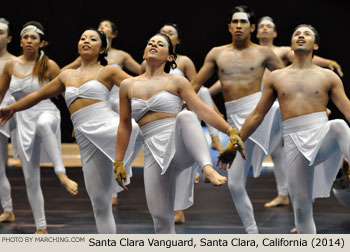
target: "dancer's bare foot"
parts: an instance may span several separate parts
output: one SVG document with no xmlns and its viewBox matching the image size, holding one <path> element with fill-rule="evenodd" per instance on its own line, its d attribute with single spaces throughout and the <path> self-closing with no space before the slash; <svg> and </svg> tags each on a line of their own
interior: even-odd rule
<svg viewBox="0 0 350 252">
<path fill-rule="evenodd" d="M 35 233 L 33 234 L 48 234 L 47 229 L 37 229 Z"/>
<path fill-rule="evenodd" d="M 298 232 L 297 231 L 296 227 L 293 228 L 289 231 L 294 234 Z"/>
<path fill-rule="evenodd" d="M 220 151 L 219 152 L 223 151 L 224 147 L 221 143 L 219 137 L 220 136 L 213 136 L 212 138 L 211 149 L 216 150 Z"/>
<path fill-rule="evenodd" d="M 185 223 L 185 219 L 184 212 L 183 210 L 178 210 L 174 212 L 174 218 L 175 224 L 183 224 Z"/>
<path fill-rule="evenodd" d="M 279 195 L 271 201 L 266 203 L 265 203 L 264 207 L 269 208 L 281 206 L 287 206 L 291 203 L 290 202 L 288 195 Z"/>
<path fill-rule="evenodd" d="M 197 171 L 195 177 L 194 182 L 195 184 L 199 183 L 200 175 L 199 171 L 198 173 Z"/>
<path fill-rule="evenodd" d="M 66 174 L 64 173 L 60 173 L 58 176 L 59 179 L 62 185 L 65 187 L 67 191 L 73 195 L 77 195 L 78 193 L 78 184 L 74 181 L 68 178 Z"/>
<path fill-rule="evenodd" d="M 225 184 L 227 182 L 227 178 L 226 177 L 221 175 L 210 165 L 207 165 L 203 167 L 202 171 L 205 178 L 206 179 L 208 179 L 213 185 L 218 186 Z"/>
<path fill-rule="evenodd" d="M 116 197 L 112 197 L 112 206 L 117 206 L 118 204 L 118 198 Z"/>
<path fill-rule="evenodd" d="M 0 223 L 14 222 L 15 221 L 15 217 L 13 211 L 4 211 L 0 216 Z"/>
</svg>

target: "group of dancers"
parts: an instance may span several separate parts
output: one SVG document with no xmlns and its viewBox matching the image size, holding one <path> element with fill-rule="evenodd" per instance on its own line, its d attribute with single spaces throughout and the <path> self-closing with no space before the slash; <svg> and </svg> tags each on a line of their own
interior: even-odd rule
<svg viewBox="0 0 350 252">
<path fill-rule="evenodd" d="M 271 207 L 292 203 L 297 233 L 317 233 L 312 212 L 313 200 L 318 197 L 327 197 L 343 159 L 349 160 L 350 129 L 342 119 L 328 121 L 326 105 L 330 98 L 348 121 L 350 118 L 350 102 L 346 95 L 340 78 L 332 71 L 324 68 L 336 69 L 342 75 L 340 66 L 335 61 L 313 56 L 319 45 L 319 35 L 312 25 L 300 25 L 292 32 L 291 47 L 278 47 L 272 44 L 277 34 L 276 26 L 271 17 L 263 17 L 256 23 L 255 13 L 248 6 L 235 6 L 229 14 L 228 29 L 232 37 L 232 43 L 210 49 L 198 74 L 191 59 L 176 52 L 182 39 L 177 24 L 167 23 L 149 39 L 144 51 L 142 64 L 138 64 L 128 53 L 109 47 L 117 34 L 115 25 L 110 20 L 103 20 L 97 29 L 86 29 L 78 42 L 79 57 L 61 70 L 54 61 L 46 56 L 43 49 L 46 43 L 44 29 L 39 22 L 32 21 L 25 24 L 21 32 L 22 55 L 15 57 L 7 52 L 6 46 L 10 41 L 9 22 L 0 18 L 1 60 L 0 98 L 1 146 L 0 196 L 4 212 L 0 217 L 1 222 L 14 220 L 9 183 L 4 172 L 8 138 L 12 140 L 21 160 L 29 200 L 38 234 L 47 233 L 43 197 L 40 185 L 40 163 L 44 153 L 48 156 L 61 183 L 73 195 L 78 194 L 78 185 L 66 176 L 60 152 L 60 113 L 49 98 L 63 93 L 71 118 L 77 143 L 80 149 L 84 181 L 93 209 L 98 233 L 117 233 L 112 209 L 118 193 L 130 183 L 132 161 L 144 147 L 144 181 L 147 206 L 152 217 L 156 233 L 175 233 L 175 211 L 180 214 L 180 222 L 184 222 L 184 210 L 193 204 L 193 191 L 198 169 L 202 171 L 206 180 L 218 187 L 227 182 L 233 201 L 247 234 L 259 233 L 254 214 L 253 207 L 246 190 L 246 180 L 251 166 L 255 177 L 259 176 L 263 162 L 269 154 L 273 159 L 278 191 L 278 196 L 264 206 Z M 200 119 L 207 123 L 212 142 L 210 147 L 219 151 L 218 164 L 227 171 L 227 179 L 214 169 Z M 224 98 L 227 123 L 215 105 L 210 95 L 221 91 Z M 202 87 L 216 71 L 219 79 L 210 89 Z M 220 141 L 218 131 L 228 134 L 230 142 L 224 147 Z M 256 26 L 260 45 L 253 43 L 250 38 Z M 136 77 L 123 72 L 123 67 L 134 73 Z"/>
</svg>

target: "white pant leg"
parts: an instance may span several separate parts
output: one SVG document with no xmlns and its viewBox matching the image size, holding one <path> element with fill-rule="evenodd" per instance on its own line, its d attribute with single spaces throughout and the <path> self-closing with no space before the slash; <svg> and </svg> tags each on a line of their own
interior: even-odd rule
<svg viewBox="0 0 350 252">
<path fill-rule="evenodd" d="M 88 195 L 91 201 L 95 219 L 98 233 L 103 234 L 116 233 L 116 226 L 112 210 L 112 195 L 114 178 L 113 165 L 110 159 L 105 155 L 97 148 L 94 153 L 87 162 L 83 164 L 83 170 L 84 180 Z"/>
<path fill-rule="evenodd" d="M 172 169 L 168 169 L 165 174 L 161 175 L 161 169 L 158 164 L 153 158 L 152 155 L 147 147 L 145 147 L 144 181 L 145 192 L 148 208 L 153 220 L 154 225 L 155 233 L 160 234 L 175 234 L 174 213 L 174 193 L 173 189 L 174 185 L 171 182 Z"/>
<path fill-rule="evenodd" d="M 286 150 L 287 175 L 288 189 L 292 204 L 294 213 L 294 217 L 296 228 L 298 233 L 303 234 L 303 233 L 314 234 L 316 233 L 316 228 L 313 217 L 313 201 L 312 197 L 313 193 L 314 171 L 314 166 L 309 166 L 309 162 L 298 150 L 294 150 L 298 147 L 292 144 L 288 144 L 288 150 Z M 285 140 L 286 142 L 291 141 L 290 137 L 286 137 Z M 293 153 L 291 156 L 287 151 Z"/>
<path fill-rule="evenodd" d="M 252 152 L 255 144 L 248 138 L 245 142 L 245 151 L 247 160 L 243 159 L 240 154 L 237 154 L 231 166 L 228 170 L 228 186 L 234 203 L 237 211 L 245 228 L 246 232 L 249 234 L 258 233 L 258 230 L 254 216 L 254 212 L 252 204 L 246 190 L 246 182 L 248 174 L 250 169 L 250 165 L 246 165 L 246 163 L 250 164 L 251 160 Z"/>
<path fill-rule="evenodd" d="M 207 142 L 203 131 L 200 124 L 196 119 L 196 115 L 190 111 L 184 110 L 179 113 L 176 119 L 175 139 L 176 147 L 176 152 L 174 158 L 178 164 L 184 165 L 187 164 L 191 164 L 196 161 L 201 168 L 206 165 L 212 165 L 212 162 Z"/>
<path fill-rule="evenodd" d="M 285 146 L 289 146 L 286 150 L 287 176 L 288 184 L 288 188 L 292 203 L 295 217 L 295 222 L 298 233 L 316 233 L 316 229 L 313 217 L 312 209 L 313 199 L 313 190 L 315 166 L 326 160 L 338 148 L 334 148 L 338 145 L 343 155 L 347 158 L 349 158 L 350 137 L 350 129 L 344 121 L 338 119 L 330 121 L 330 129 L 328 133 L 321 141 L 320 146 L 321 146 L 314 161 L 314 165 L 309 166 L 310 162 L 301 154 L 289 136 L 285 137 Z M 339 167 L 334 167 L 334 169 L 339 169 Z"/>
<path fill-rule="evenodd" d="M 202 101 L 213 109 L 215 109 L 213 102 L 213 101 L 210 94 L 209 89 L 205 87 L 201 87 L 197 93 L 200 98 Z M 208 131 L 211 137 L 216 136 L 218 136 L 218 130 L 215 128 L 207 124 Z"/>
<path fill-rule="evenodd" d="M 37 134 L 39 135 L 47 153 L 50 159 L 53 164 L 56 175 L 58 175 L 61 173 L 66 173 L 66 170 L 64 166 L 61 154 L 60 146 L 58 142 L 54 132 L 56 132 L 57 128 L 56 117 L 49 113 L 44 113 L 39 116 L 37 123 Z"/>
<path fill-rule="evenodd" d="M 199 121 L 195 119 L 198 117 L 192 111 L 183 111 L 177 116 L 175 132 L 177 136 L 181 136 L 175 138 L 175 143 L 176 151 L 172 163 L 178 168 L 173 171 L 173 176 L 176 182 L 175 210 L 185 210 L 193 204 L 194 192 L 194 180 L 197 169 L 202 169 L 206 164 L 212 166 L 212 162 L 206 138 Z"/>
<path fill-rule="evenodd" d="M 174 216 L 175 197 L 178 187 L 186 187 L 186 190 L 193 190 L 193 181 L 192 174 L 194 174 L 193 165 L 195 161 L 199 164 L 201 168 L 205 165 L 212 165 L 211 158 L 206 140 L 201 126 L 193 112 L 184 110 L 178 114 L 176 119 L 175 134 L 175 144 L 176 152 L 170 165 L 166 173 L 161 175 L 162 170 L 154 159 L 149 149 L 145 145 L 145 156 L 144 179 L 147 203 L 150 212 L 152 216 L 156 233 L 175 233 Z M 183 180 L 177 179 L 182 176 Z"/>
<path fill-rule="evenodd" d="M 271 153 L 271 157 L 274 164 L 274 173 L 277 187 L 278 195 L 282 195 L 287 196 L 288 194 L 288 186 L 286 176 L 286 165 L 284 149 L 283 144 L 283 140 L 281 137 L 281 140 L 276 147 Z"/>
<path fill-rule="evenodd" d="M 325 152 L 326 157 L 328 152 L 329 154 L 329 148 L 324 151 L 323 152 L 324 147 L 330 146 L 332 141 L 336 141 L 338 144 L 342 153 L 349 162 L 350 154 L 350 129 L 346 122 L 344 120 L 336 119 L 335 120 L 331 120 L 330 130 L 330 134 L 326 136 L 323 140 L 322 146 L 319 152 L 318 156 L 323 156 Z"/>
<path fill-rule="evenodd" d="M 33 214 L 35 222 L 36 229 L 46 229 L 46 221 L 44 209 L 44 201 L 43 194 L 41 189 L 40 180 L 40 143 L 37 141 L 33 146 L 33 153 L 30 161 L 28 162 L 25 157 L 22 147 L 18 145 L 18 150 L 20 159 L 22 164 L 22 168 L 26 185 L 27 194 L 28 198 Z"/>
<path fill-rule="evenodd" d="M 8 138 L 2 134 L 0 132 L 0 195 L 1 205 L 3 209 L 3 211 L 13 211 L 11 193 L 11 189 L 9 181 L 6 175 L 6 165 L 8 150 Z"/>
</svg>

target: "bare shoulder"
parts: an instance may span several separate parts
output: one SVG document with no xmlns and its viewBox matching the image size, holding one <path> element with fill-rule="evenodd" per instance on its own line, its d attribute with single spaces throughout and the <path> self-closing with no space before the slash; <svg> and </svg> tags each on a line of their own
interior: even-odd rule
<svg viewBox="0 0 350 252">
<path fill-rule="evenodd" d="M 103 71 L 101 71 L 108 75 L 113 74 L 118 74 L 123 72 L 120 68 L 114 65 L 105 65 L 107 66 L 103 66 Z"/>
<path fill-rule="evenodd" d="M 279 48 L 277 49 L 285 53 L 289 53 L 291 51 L 291 47 L 289 46 L 280 46 L 276 47 Z"/>
<path fill-rule="evenodd" d="M 281 69 L 277 69 L 271 72 L 269 76 L 270 81 L 271 80 L 275 80 L 281 77 L 282 76 L 286 76 L 284 75 L 288 74 L 291 70 L 289 66 Z"/>
<path fill-rule="evenodd" d="M 229 44 L 227 44 L 225 45 L 217 46 L 212 48 L 209 52 L 209 53 L 214 54 L 218 54 L 228 49 L 232 48 L 233 47 Z"/>
<path fill-rule="evenodd" d="M 184 55 L 178 55 L 178 61 L 177 63 L 178 67 L 179 67 L 185 70 L 186 72 L 186 69 L 191 69 L 189 68 L 194 67 L 194 63 L 188 56 Z M 184 66 L 185 67 L 180 67 L 180 66 Z"/>
<path fill-rule="evenodd" d="M 135 82 L 136 77 L 130 77 L 132 78 L 125 79 L 122 81 L 121 81 L 120 85 L 120 89 L 121 91 L 124 90 L 128 91 L 130 88 Z"/>
<path fill-rule="evenodd" d="M 169 74 L 169 81 L 170 81 L 173 86 L 174 84 L 177 88 L 181 89 L 188 88 L 188 87 L 192 88 L 191 84 L 187 78 L 183 76 L 175 75 L 173 75 Z"/>
<path fill-rule="evenodd" d="M 123 84 L 125 87 L 130 86 L 135 84 L 136 82 L 141 81 L 145 79 L 144 76 L 144 74 L 143 74 L 133 77 L 128 78 L 123 80 L 121 83 L 120 87 L 122 87 Z"/>
<path fill-rule="evenodd" d="M 67 83 L 65 82 L 67 81 L 70 74 L 71 73 L 76 70 L 74 69 L 66 69 L 62 71 L 61 71 L 59 75 L 58 76 L 58 77 L 63 83 Z"/>
<path fill-rule="evenodd" d="M 329 80 L 329 81 L 333 83 L 338 81 L 341 80 L 339 76 L 333 71 L 327 68 L 324 68 L 316 65 L 314 66 L 316 70 L 317 71 L 323 75 L 325 76 L 323 77 Z"/>
<path fill-rule="evenodd" d="M 123 50 L 118 49 L 114 49 L 116 54 L 119 56 L 117 57 L 121 57 L 125 58 L 130 56 L 130 54 Z"/>
<path fill-rule="evenodd" d="M 260 51 L 263 54 L 267 56 L 272 55 L 274 54 L 273 50 L 270 47 L 266 46 L 259 45 L 255 45 L 255 46 L 259 52 Z"/>
<path fill-rule="evenodd" d="M 49 70 L 50 68 L 55 69 L 59 68 L 58 64 L 53 60 L 51 59 L 48 60 Z"/>
<path fill-rule="evenodd" d="M 10 58 L 5 61 L 1 62 L 0 63 L 0 68 L 2 73 L 5 73 L 9 75 L 11 74 L 12 70 L 15 57 L 11 58 Z"/>
<path fill-rule="evenodd" d="M 178 55 L 178 59 L 186 64 L 190 63 L 194 63 L 193 62 L 188 56 L 184 55 Z"/>
<path fill-rule="evenodd" d="M 5 64 L 6 67 L 11 67 L 14 63 L 17 57 L 12 57 L 8 59 Z"/>
</svg>

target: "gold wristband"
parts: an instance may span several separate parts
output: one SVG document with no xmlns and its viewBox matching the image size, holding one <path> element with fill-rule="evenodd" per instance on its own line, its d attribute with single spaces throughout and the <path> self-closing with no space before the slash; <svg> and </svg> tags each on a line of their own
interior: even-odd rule
<svg viewBox="0 0 350 252">
<path fill-rule="evenodd" d="M 113 162 L 113 165 L 114 169 L 117 167 L 123 166 L 123 160 L 117 160 Z"/>
<path fill-rule="evenodd" d="M 231 128 L 228 128 L 226 132 L 228 136 L 235 135 L 233 134 L 239 135 L 239 131 L 235 128 L 229 127 Z"/>
</svg>

